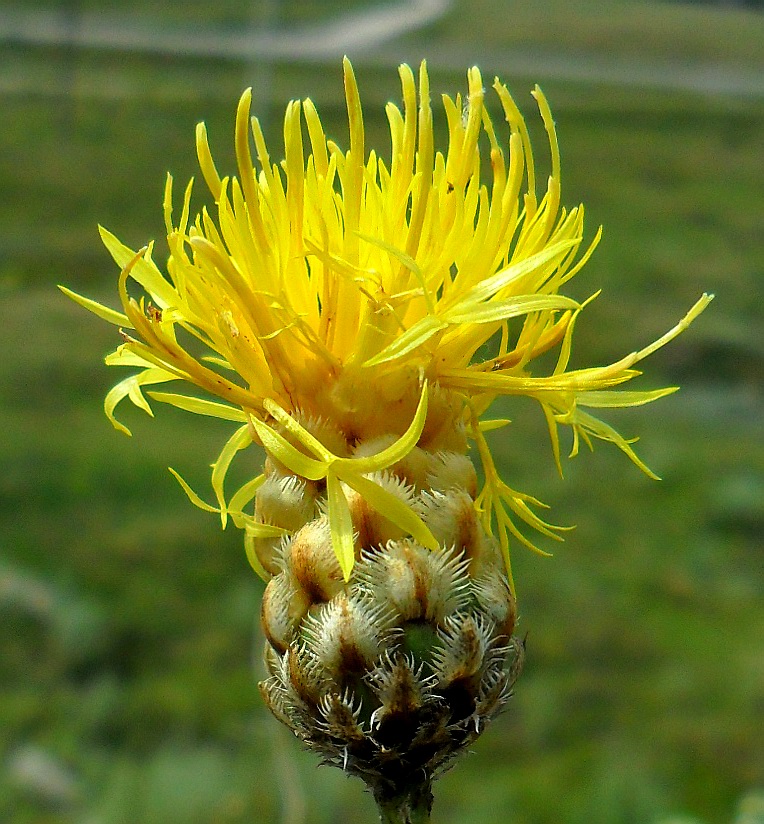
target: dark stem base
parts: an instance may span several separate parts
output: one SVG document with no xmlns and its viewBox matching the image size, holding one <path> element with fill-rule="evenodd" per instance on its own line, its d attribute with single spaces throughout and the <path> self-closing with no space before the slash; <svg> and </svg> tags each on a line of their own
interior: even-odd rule
<svg viewBox="0 0 764 824">
<path fill-rule="evenodd" d="M 391 788 L 387 783 L 371 786 L 372 791 L 379 809 L 381 824 L 428 824 L 433 803 L 432 782 L 430 777 L 422 775 L 420 783 L 411 782 L 404 787 Z"/>
</svg>

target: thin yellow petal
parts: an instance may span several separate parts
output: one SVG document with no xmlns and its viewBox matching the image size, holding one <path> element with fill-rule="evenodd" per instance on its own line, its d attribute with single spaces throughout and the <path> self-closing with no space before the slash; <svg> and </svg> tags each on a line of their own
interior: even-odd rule
<svg viewBox="0 0 764 824">
<path fill-rule="evenodd" d="M 190 396 L 172 393 L 150 391 L 146 393 L 153 399 L 192 413 L 212 417 L 238 422 L 244 422 L 248 420 L 247 414 L 240 408 L 217 402 L 210 401 Z"/>
<path fill-rule="evenodd" d="M 636 353 L 636 360 L 642 360 L 662 347 L 679 335 L 682 332 L 704 311 L 714 298 L 714 294 L 704 293 L 700 298 L 680 321 L 679 323 L 653 343 Z"/>
<path fill-rule="evenodd" d="M 485 279 L 470 289 L 462 298 L 474 300 L 479 302 L 489 299 L 502 290 L 515 283 L 534 271 L 550 265 L 554 261 L 562 257 L 564 253 L 577 244 L 578 239 L 561 241 L 548 246 L 543 250 L 509 265 L 494 275 Z"/>
<path fill-rule="evenodd" d="M 59 284 L 58 288 L 68 297 L 89 311 L 110 323 L 123 328 L 133 328 L 128 318 L 125 314 L 112 309 L 101 304 L 93 300 L 80 295 Z"/>
<path fill-rule="evenodd" d="M 248 561 L 255 572 L 262 580 L 266 582 L 272 577 L 264 568 L 260 562 L 255 549 L 255 535 L 245 532 L 244 540 L 245 552 Z"/>
<path fill-rule="evenodd" d="M 340 458 L 334 460 L 333 465 L 337 474 L 349 470 L 357 475 L 372 473 L 386 469 L 396 463 L 410 453 L 419 440 L 426 421 L 428 405 L 428 388 L 425 380 L 416 412 L 406 432 L 389 447 L 369 457 L 344 459 Z"/>
<path fill-rule="evenodd" d="M 327 494 L 329 518 L 332 542 L 335 554 L 339 562 L 345 581 L 349 580 L 355 561 L 353 528 L 350 510 L 339 479 L 334 472 L 330 471 L 327 476 Z"/>
<path fill-rule="evenodd" d="M 263 473 L 247 482 L 232 496 L 228 504 L 228 510 L 234 518 L 240 513 L 243 513 L 244 507 L 250 503 L 256 495 L 257 491 L 262 485 L 267 477 Z"/>
<path fill-rule="evenodd" d="M 149 368 L 141 373 L 126 378 L 111 389 L 107 394 L 104 401 L 104 409 L 107 416 L 115 428 L 128 436 L 132 434 L 128 428 L 117 420 L 114 414 L 116 406 L 126 397 L 130 399 L 133 404 L 153 417 L 153 412 L 141 391 L 141 387 L 176 379 L 176 376 L 158 368 Z"/>
<path fill-rule="evenodd" d="M 328 465 L 325 461 L 318 461 L 305 455 L 290 443 L 281 435 L 259 419 L 252 417 L 251 422 L 255 429 L 262 445 L 267 451 L 294 473 L 310 480 L 318 480 L 326 477 Z"/>
<path fill-rule="evenodd" d="M 174 305 L 177 301 L 177 296 L 172 287 L 164 278 L 155 265 L 142 255 L 136 259 L 136 252 L 130 249 L 119 241 L 115 236 L 103 227 L 99 227 L 100 234 L 104 244 L 114 260 L 121 269 L 130 266 L 130 276 L 146 289 L 161 309 Z"/>
<path fill-rule="evenodd" d="M 355 473 L 343 473 L 340 477 L 349 486 L 361 495 L 365 501 L 386 518 L 403 530 L 428 549 L 435 550 L 440 548 L 438 542 L 419 516 L 401 499 L 371 480 Z"/>
<path fill-rule="evenodd" d="M 577 396 L 577 405 L 594 408 L 617 407 L 632 407 L 646 404 L 667 396 L 677 391 L 680 387 L 667 387 L 661 389 L 649 391 L 618 391 L 598 390 L 580 392 Z"/>
<path fill-rule="evenodd" d="M 169 467 L 169 471 L 173 475 L 180 485 L 193 505 L 207 512 L 218 513 L 219 509 L 205 502 L 197 495 L 186 481 L 171 467 Z"/>
<path fill-rule="evenodd" d="M 274 401 L 266 398 L 263 403 L 264 407 L 286 430 L 291 435 L 310 450 L 321 461 L 325 463 L 332 462 L 336 458 L 329 450 L 280 406 Z"/>
<path fill-rule="evenodd" d="M 487 432 L 502 428 L 510 424 L 512 420 L 508 419 L 493 419 L 489 420 L 479 420 L 479 428 L 481 432 Z"/>
<path fill-rule="evenodd" d="M 368 367 L 375 366 L 405 357 L 428 341 L 438 332 L 448 328 L 447 322 L 433 315 L 427 315 L 417 322 L 379 353 L 365 362 L 363 366 Z"/>
<path fill-rule="evenodd" d="M 225 499 L 224 488 L 225 478 L 231 463 L 238 452 L 252 444 L 252 437 L 249 425 L 245 424 L 232 435 L 226 443 L 212 468 L 211 484 L 220 508 L 222 527 L 226 528 L 228 512 Z"/>
<path fill-rule="evenodd" d="M 443 319 L 449 323 L 458 324 L 462 323 L 467 324 L 492 323 L 535 312 L 546 311 L 558 311 L 579 308 L 579 304 L 572 299 L 559 295 L 522 295 L 517 297 L 486 302 L 468 301 L 461 302 L 456 306 L 442 315 Z"/>
<path fill-rule="evenodd" d="M 254 516 L 248 515 L 240 512 L 235 515 L 232 513 L 232 519 L 237 520 L 237 526 L 246 530 L 246 534 L 259 538 L 281 537 L 288 534 L 287 530 L 277 526 L 257 521 Z"/>
<path fill-rule="evenodd" d="M 221 183 L 221 179 L 218 173 L 210 151 L 205 122 L 199 122 L 196 128 L 196 144 L 198 161 L 206 183 L 215 200 L 219 200 L 222 188 Z"/>
</svg>

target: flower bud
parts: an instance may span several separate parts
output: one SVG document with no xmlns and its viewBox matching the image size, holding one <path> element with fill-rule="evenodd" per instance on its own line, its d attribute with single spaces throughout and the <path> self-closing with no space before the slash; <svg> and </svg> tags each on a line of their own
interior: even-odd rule
<svg viewBox="0 0 764 824">
<path fill-rule="evenodd" d="M 363 548 L 383 545 L 388 542 L 406 537 L 405 531 L 395 524 L 376 509 L 361 495 L 348 486 L 342 486 L 350 512 L 354 530 L 357 534 L 356 547 Z M 385 490 L 413 509 L 420 509 L 420 504 L 414 495 L 413 489 L 400 479 L 386 472 L 384 473 L 374 473 L 368 477 Z"/>
<path fill-rule="evenodd" d="M 280 527 L 293 533 L 313 518 L 315 513 L 317 491 L 315 485 L 292 474 L 284 475 L 274 473 L 269 475 L 258 489 L 255 502 L 255 514 L 258 521 Z"/>
<path fill-rule="evenodd" d="M 451 451 L 436 453 L 431 459 L 427 479 L 427 486 L 432 489 L 443 492 L 453 489 L 464 491 L 473 499 L 477 496 L 477 474 L 473 464 L 467 455 Z"/>
<path fill-rule="evenodd" d="M 359 565 L 358 577 L 368 591 L 377 600 L 390 606 L 406 621 L 416 621 L 422 619 L 439 623 L 448 615 L 466 604 L 469 582 L 464 561 L 457 553 L 443 551 L 433 552 L 421 546 L 412 540 L 390 542 L 382 551 L 366 553 Z"/>
<path fill-rule="evenodd" d="M 285 563 L 311 603 L 326 602 L 339 593 L 343 587 L 343 575 L 333 547 L 328 519 L 322 516 L 306 524 L 285 544 L 284 553 Z"/>
<path fill-rule="evenodd" d="M 421 664 L 418 668 L 413 660 L 399 654 L 393 656 L 388 653 L 381 664 L 369 674 L 368 680 L 381 705 L 371 716 L 371 725 L 375 737 L 383 746 L 400 748 L 408 746 L 418 731 L 416 723 L 412 723 L 421 709 L 426 703 L 433 702 L 434 698 L 427 688 L 430 686 L 429 679 L 423 677 Z"/>
<path fill-rule="evenodd" d="M 453 548 L 458 552 L 464 552 L 465 556 L 471 560 L 478 557 L 484 542 L 485 534 L 479 523 L 473 500 L 467 491 L 452 489 L 445 493 L 434 490 L 422 496 L 425 505 L 424 520 L 434 536 L 445 547 Z"/>
<path fill-rule="evenodd" d="M 432 469 L 433 458 L 431 453 L 418 447 L 414 447 L 406 456 L 391 467 L 390 472 L 395 476 L 417 491 L 428 488 L 429 484 L 428 477 Z M 386 435 L 363 441 L 357 446 L 354 452 L 355 457 L 367 457 L 378 453 L 391 446 L 397 438 L 393 435 Z"/>
<path fill-rule="evenodd" d="M 365 732 L 359 722 L 359 717 L 361 710 L 360 702 L 354 706 L 351 692 L 346 691 L 341 695 L 335 692 L 331 692 L 323 696 L 319 702 L 318 708 L 324 720 L 324 724 L 327 732 L 332 738 L 347 741 L 351 744 L 359 744 L 365 739 Z"/>
<path fill-rule="evenodd" d="M 513 632 L 516 620 L 516 600 L 512 594 L 506 577 L 498 572 L 495 567 L 474 580 L 474 590 L 476 599 L 484 614 L 488 615 L 494 621 L 498 633 L 508 639 Z"/>
<path fill-rule="evenodd" d="M 303 630 L 307 649 L 324 670 L 341 683 L 352 675 L 363 672 L 372 666 L 391 636 L 392 615 L 382 607 L 367 599 L 340 594 L 328 603 L 321 606 L 318 612 L 310 614 L 304 622 Z"/>
<path fill-rule="evenodd" d="M 298 585 L 287 570 L 276 575 L 268 582 L 263 595 L 261 607 L 261 618 L 263 629 L 270 644 L 281 653 L 285 652 L 289 645 L 294 639 L 296 630 L 306 615 L 311 604 L 308 594 Z"/>
<path fill-rule="evenodd" d="M 451 450 L 463 453 L 467 451 L 467 440 L 466 433 L 462 418 L 463 412 L 463 406 L 456 402 L 452 393 L 443 390 L 438 384 L 434 384 L 430 392 L 427 420 L 419 444 L 432 453 L 442 450 Z"/>
<path fill-rule="evenodd" d="M 490 630 L 485 623 L 471 614 L 467 613 L 449 617 L 445 623 L 445 628 L 439 632 L 441 644 L 433 656 L 434 673 L 441 686 L 450 686 L 455 682 L 471 681 L 481 673 L 486 654 L 491 644 Z"/>
</svg>

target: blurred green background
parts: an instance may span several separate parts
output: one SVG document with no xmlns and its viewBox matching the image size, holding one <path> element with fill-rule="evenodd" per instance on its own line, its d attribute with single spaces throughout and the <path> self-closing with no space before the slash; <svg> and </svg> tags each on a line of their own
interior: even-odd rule
<svg viewBox="0 0 764 824">
<path fill-rule="evenodd" d="M 627 434 L 641 433 L 640 454 L 665 480 L 655 484 L 606 445 L 565 465 L 565 480 L 555 477 L 540 412 L 529 403 L 503 409 L 515 422 L 493 440 L 508 482 L 553 504 L 552 520 L 579 525 L 550 560 L 515 550 L 522 630 L 528 632 L 528 664 L 509 709 L 437 786 L 434 821 L 444 824 L 631 824 L 669 821 L 731 822 L 741 797 L 764 790 L 764 369 L 764 16 L 756 3 L 432 1 L 433 20 L 382 42 L 386 24 L 404 17 L 394 5 L 370 42 L 332 41 L 337 22 L 362 24 L 365 0 L 260 0 L 79 2 L 20 2 L 0 5 L 0 667 L 0 820 L 21 824 L 202 824 L 372 822 L 376 814 L 360 783 L 317 765 L 264 711 L 256 687 L 260 644 L 257 614 L 261 584 L 247 566 L 239 535 L 192 508 L 165 468 L 174 465 L 197 489 L 207 489 L 208 466 L 227 437 L 226 426 L 160 407 L 155 420 L 128 411 L 133 440 L 113 431 L 101 411 L 102 396 L 120 375 L 100 362 L 116 342 L 115 331 L 64 299 L 54 287 L 59 281 L 116 306 L 116 271 L 96 235 L 99 221 L 135 248 L 154 237 L 163 256 L 162 190 L 168 169 L 181 187 L 195 171 L 194 124 L 204 118 L 219 168 L 232 171 L 232 126 L 238 94 L 249 84 L 277 158 L 282 110 L 290 97 L 313 97 L 329 134 L 346 143 L 339 56 L 352 55 L 363 96 L 370 145 L 388 151 L 383 103 L 399 97 L 396 64 L 428 58 L 434 92 L 464 90 L 464 69 L 473 62 L 507 82 L 530 120 L 543 169 L 545 143 L 529 92 L 538 80 L 555 112 L 563 154 L 563 202 L 587 205 L 589 237 L 604 223 L 604 241 L 574 287 L 577 297 L 604 290 L 579 323 L 575 366 L 604 362 L 639 347 L 667 330 L 705 289 L 718 298 L 688 333 L 648 361 L 642 388 L 680 383 L 683 391 L 651 407 L 613 413 L 609 418 Z M 267 30 L 269 43 L 293 42 L 279 57 L 247 47 Z"/>
</svg>

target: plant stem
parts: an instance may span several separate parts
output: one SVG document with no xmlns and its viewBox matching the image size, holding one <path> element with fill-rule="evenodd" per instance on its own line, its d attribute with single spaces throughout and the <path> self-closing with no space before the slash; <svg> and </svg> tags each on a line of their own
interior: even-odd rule
<svg viewBox="0 0 764 824">
<path fill-rule="evenodd" d="M 433 798 L 430 779 L 426 778 L 419 784 L 412 784 L 408 786 L 401 792 L 391 793 L 388 787 L 373 787 L 373 793 L 379 809 L 381 824 L 429 824 Z"/>
</svg>

